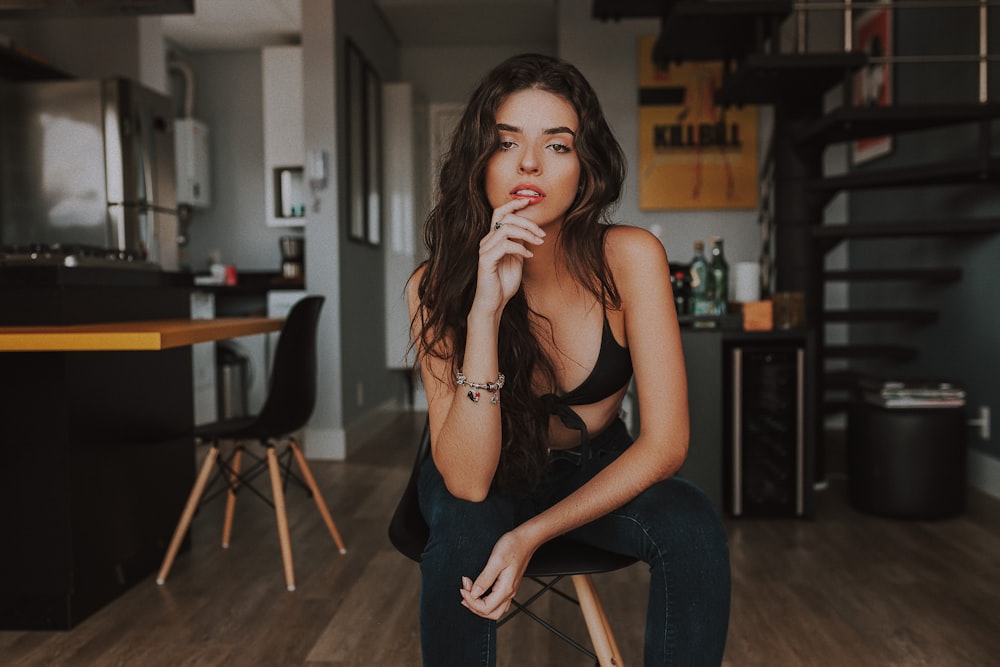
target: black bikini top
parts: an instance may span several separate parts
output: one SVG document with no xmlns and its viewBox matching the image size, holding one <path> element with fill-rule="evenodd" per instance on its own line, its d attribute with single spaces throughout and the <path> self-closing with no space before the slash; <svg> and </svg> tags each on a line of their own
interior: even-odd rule
<svg viewBox="0 0 1000 667">
<path fill-rule="evenodd" d="M 561 396 L 551 393 L 543 396 L 550 413 L 558 416 L 566 427 L 580 432 L 581 453 L 584 466 L 588 463 L 592 455 L 589 445 L 589 434 L 585 422 L 570 406 L 592 404 L 613 395 L 627 385 L 631 379 L 633 372 L 630 351 L 615 340 L 605 313 L 601 344 L 597 360 L 589 376 L 576 388 Z"/>
<path fill-rule="evenodd" d="M 597 360 L 590 374 L 581 384 L 571 391 L 561 396 L 557 396 L 557 401 L 565 405 L 586 405 L 596 403 L 614 394 L 624 387 L 631 380 L 633 369 L 629 350 L 621 346 L 615 339 L 605 314 L 603 327 L 601 344 Z"/>
</svg>

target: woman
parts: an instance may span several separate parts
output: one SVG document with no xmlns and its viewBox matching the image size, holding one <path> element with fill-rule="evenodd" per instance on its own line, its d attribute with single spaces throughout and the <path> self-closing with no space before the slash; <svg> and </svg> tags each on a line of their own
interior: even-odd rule
<svg viewBox="0 0 1000 667">
<path fill-rule="evenodd" d="M 430 258 L 413 274 L 408 289 L 413 335 L 428 402 L 432 454 L 420 472 L 420 503 L 431 532 L 422 560 L 421 635 L 425 665 L 494 665 L 497 620 L 508 609 L 532 554 L 541 544 L 561 534 L 645 560 L 651 569 L 645 648 L 646 665 L 717 665 L 721 661 L 728 621 L 730 583 L 727 545 L 721 522 L 703 493 L 674 475 L 685 459 L 689 434 L 684 363 L 663 245 L 643 229 L 608 224 L 608 211 L 621 195 L 625 160 L 590 86 L 576 68 L 550 56 L 522 55 L 507 60 L 488 74 L 470 98 L 441 167 L 437 201 L 424 230 Z M 641 422 L 634 443 L 618 414 L 634 371 Z"/>
</svg>

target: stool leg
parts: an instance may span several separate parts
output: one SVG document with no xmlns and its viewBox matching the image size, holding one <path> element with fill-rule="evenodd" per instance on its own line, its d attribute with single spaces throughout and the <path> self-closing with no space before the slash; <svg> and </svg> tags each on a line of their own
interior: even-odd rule
<svg viewBox="0 0 1000 667">
<path fill-rule="evenodd" d="M 238 443 L 234 452 L 231 465 L 232 471 L 229 482 L 223 530 L 222 543 L 222 548 L 228 548 L 230 543 L 231 531 L 235 506 L 236 496 L 234 487 L 238 483 L 243 448 L 242 444 Z"/>
<path fill-rule="evenodd" d="M 162 585 L 168 575 L 181 543 L 190 525 L 192 519 L 205 488 L 219 452 L 217 444 L 213 443 L 206 457 L 176 528 L 156 580 L 157 584 Z"/>
<path fill-rule="evenodd" d="M 325 501 L 317 485 L 301 449 L 293 438 L 289 443 L 318 509 L 333 539 L 338 547 L 341 554 L 345 554 L 346 550 L 345 546 L 330 514 Z"/>
<path fill-rule="evenodd" d="M 267 457 L 278 529 L 287 589 L 291 592 L 295 590 L 293 563 L 285 503 L 279 464 L 273 446 L 267 446 Z"/>
<path fill-rule="evenodd" d="M 619 651 L 609 627 L 590 575 L 572 575 L 572 579 L 580 605 L 599 663 L 603 667 L 622 667 L 623 662 Z"/>
</svg>

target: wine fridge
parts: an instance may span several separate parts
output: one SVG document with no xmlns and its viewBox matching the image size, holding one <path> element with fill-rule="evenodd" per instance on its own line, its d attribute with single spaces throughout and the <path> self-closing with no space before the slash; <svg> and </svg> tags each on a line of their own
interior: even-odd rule
<svg viewBox="0 0 1000 667">
<path fill-rule="evenodd" d="M 809 450 L 806 356 L 808 351 L 803 341 L 787 340 L 783 341 L 735 341 L 725 346 L 724 421 L 724 503 L 733 516 L 780 516 L 799 517 L 807 514 L 811 487 L 808 470 Z"/>
</svg>

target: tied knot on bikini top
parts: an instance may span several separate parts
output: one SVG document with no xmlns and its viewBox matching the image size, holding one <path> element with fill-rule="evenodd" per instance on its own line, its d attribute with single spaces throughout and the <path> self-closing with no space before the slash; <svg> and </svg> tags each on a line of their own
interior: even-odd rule
<svg viewBox="0 0 1000 667">
<path fill-rule="evenodd" d="M 564 426 L 580 432 L 580 445 L 584 463 L 589 461 L 591 454 L 589 450 L 589 435 L 585 422 L 570 406 L 594 404 L 613 395 L 627 385 L 631 379 L 633 372 L 630 351 L 616 342 L 605 313 L 600 347 L 598 357 L 590 374 L 579 386 L 561 396 L 554 393 L 545 394 L 540 398 L 545 402 L 547 411 L 559 417 Z"/>
</svg>

